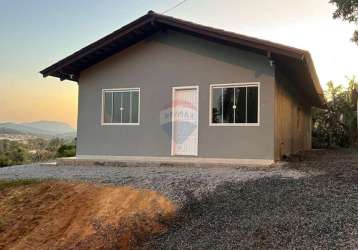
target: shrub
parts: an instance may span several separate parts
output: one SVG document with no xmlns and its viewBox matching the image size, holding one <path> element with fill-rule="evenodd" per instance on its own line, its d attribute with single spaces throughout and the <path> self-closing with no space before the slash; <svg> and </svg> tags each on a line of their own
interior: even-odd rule
<svg viewBox="0 0 358 250">
<path fill-rule="evenodd" d="M 76 154 L 76 148 L 75 144 L 65 144 L 61 146 L 60 146 L 57 152 L 56 156 L 59 157 L 74 157 Z"/>
<path fill-rule="evenodd" d="M 4 155 L 0 155 L 0 167 L 4 167 L 12 165 L 11 164 L 11 160 L 5 156 Z"/>
</svg>

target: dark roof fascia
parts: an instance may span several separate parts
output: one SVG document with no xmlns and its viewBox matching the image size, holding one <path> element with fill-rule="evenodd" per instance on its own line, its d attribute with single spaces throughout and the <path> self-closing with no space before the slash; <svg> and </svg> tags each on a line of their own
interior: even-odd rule
<svg viewBox="0 0 358 250">
<path fill-rule="evenodd" d="M 218 29 L 213 28 L 167 16 L 149 12 L 149 13 L 130 23 L 124 26 L 118 30 L 81 49 L 67 57 L 39 72 L 45 77 L 48 76 L 53 72 L 68 65 L 77 60 L 99 49 L 122 37 L 136 29 L 141 27 L 149 23 L 153 24 L 157 22 L 189 31 L 209 37 L 215 36 L 215 38 L 242 45 L 276 53 L 298 59 L 302 59 L 303 54 L 307 51 L 301 50 L 287 46 L 282 45 L 259 39 L 237 34 Z"/>
<path fill-rule="evenodd" d="M 326 102 L 323 89 L 322 88 L 318 77 L 317 72 L 314 65 L 313 60 L 309 52 L 306 52 L 304 59 L 304 61 L 308 69 L 308 71 L 314 85 L 316 92 L 316 93 L 319 97 L 320 101 L 320 107 L 322 108 L 326 108 Z"/>
<path fill-rule="evenodd" d="M 308 72 L 316 90 L 316 93 L 319 97 L 321 103 L 324 104 L 323 92 L 310 54 L 308 51 L 276 43 L 231 32 L 202 25 L 160 14 L 150 11 L 145 15 L 128 24 L 106 36 L 87 46 L 39 72 L 45 77 L 51 75 L 59 78 L 62 80 L 66 79 L 76 81 L 78 81 L 80 72 L 63 72 L 61 70 L 89 55 L 114 42 L 119 40 L 134 31 L 148 25 L 154 25 L 158 24 L 184 31 L 209 39 L 213 39 L 219 42 L 224 42 L 233 45 L 241 46 L 258 50 L 261 53 L 270 56 L 275 54 L 295 59 L 305 64 Z"/>
<path fill-rule="evenodd" d="M 309 53 L 307 51 L 299 49 L 268 41 L 230 32 L 223 30 L 194 23 L 171 17 L 158 14 L 154 14 L 155 16 L 155 21 L 174 27 L 175 27 L 208 37 L 212 37 L 237 44 L 243 45 L 249 47 L 256 48 L 264 51 L 268 51 L 279 54 L 284 55 L 298 59 L 303 59 L 305 53 Z"/>
<path fill-rule="evenodd" d="M 321 105 L 320 106 L 324 107 L 325 101 L 323 91 L 320 84 L 314 65 L 311 55 L 308 51 L 272 42 L 265 40 L 251 37 L 206 26 L 186 21 L 171 17 L 165 16 L 159 14 L 155 14 L 156 18 L 155 20 L 164 24 L 181 29 L 188 31 L 208 37 L 214 37 L 218 39 L 235 44 L 239 43 L 241 45 L 249 47 L 253 47 L 260 50 L 264 51 L 268 54 L 276 54 L 294 58 L 300 61 L 306 65 L 311 79 L 314 84 L 315 89 L 316 93 L 319 97 Z"/>
<path fill-rule="evenodd" d="M 148 23 L 153 22 L 153 18 L 147 18 L 152 16 L 151 14 L 147 14 L 115 31 L 108 35 L 81 49 L 70 55 L 50 66 L 40 71 L 41 75 L 42 73 L 44 78 L 48 76 L 53 72 L 68 65 L 81 58 L 101 48 L 102 47 L 111 43 L 119 38 Z"/>
</svg>

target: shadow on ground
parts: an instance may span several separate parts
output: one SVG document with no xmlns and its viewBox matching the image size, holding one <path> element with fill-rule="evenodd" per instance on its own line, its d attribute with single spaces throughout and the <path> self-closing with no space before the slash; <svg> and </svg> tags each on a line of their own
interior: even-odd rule
<svg viewBox="0 0 358 250">
<path fill-rule="evenodd" d="M 358 184 L 358 154 L 356 150 L 347 151 L 320 151 L 303 155 L 300 159 L 286 164 L 285 167 L 306 172 L 318 172 L 322 174 L 296 179 L 277 177 L 266 178 L 240 183 L 227 182 L 219 186 L 215 190 L 198 200 L 190 196 L 189 201 L 179 212 L 175 221 L 171 224 L 167 233 L 153 239 L 144 245 L 144 249 L 315 249 L 333 249 L 337 248 L 350 249 L 358 247 Z"/>
</svg>

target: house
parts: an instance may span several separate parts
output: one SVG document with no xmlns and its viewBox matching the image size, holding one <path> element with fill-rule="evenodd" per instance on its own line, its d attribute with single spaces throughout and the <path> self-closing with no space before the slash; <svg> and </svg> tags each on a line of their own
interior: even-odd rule
<svg viewBox="0 0 358 250">
<path fill-rule="evenodd" d="M 185 21 L 150 11 L 140 18 L 41 71 L 44 77 L 51 76 L 77 82 L 79 87 L 77 158 L 92 158 L 116 156 L 131 157 L 168 157 L 181 156 L 190 158 L 239 159 L 260 163 L 277 161 L 284 156 L 303 150 L 311 150 L 311 107 L 324 107 L 324 96 L 310 54 L 306 51 Z"/>
</svg>

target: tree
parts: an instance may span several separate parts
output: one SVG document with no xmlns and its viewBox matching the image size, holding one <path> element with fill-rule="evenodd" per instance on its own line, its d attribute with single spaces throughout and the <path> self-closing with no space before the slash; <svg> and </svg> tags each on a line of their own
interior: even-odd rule
<svg viewBox="0 0 358 250">
<path fill-rule="evenodd" d="M 358 86 L 358 83 L 354 77 L 349 80 L 348 87 L 344 88 L 342 85 L 335 86 L 333 82 L 329 82 L 327 85 L 327 91 L 324 93 L 327 101 L 327 109 L 313 109 L 313 147 L 317 148 L 342 147 L 348 147 L 357 142 L 358 135 L 357 126 L 357 94 L 356 90 Z"/>
<path fill-rule="evenodd" d="M 351 23 L 355 23 L 358 24 L 358 0 L 330 0 L 330 3 L 335 4 L 337 8 L 332 16 L 336 19 L 336 18 L 340 18 Z M 354 42 L 358 45 L 358 30 L 356 30 L 353 35 L 352 40 Z"/>
<path fill-rule="evenodd" d="M 29 155 L 27 150 L 24 145 L 18 142 L 14 141 L 4 140 L 0 140 L 0 167 L 12 165 L 22 164 L 27 163 L 29 159 Z"/>
</svg>

